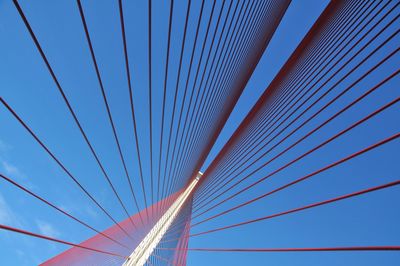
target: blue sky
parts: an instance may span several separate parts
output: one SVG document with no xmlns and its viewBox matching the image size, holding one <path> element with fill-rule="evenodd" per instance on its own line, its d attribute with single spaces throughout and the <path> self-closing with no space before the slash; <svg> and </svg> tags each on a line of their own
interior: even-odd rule
<svg viewBox="0 0 400 266">
<path fill-rule="evenodd" d="M 0 0 L 0 94 L 32 128 L 118 220 L 125 219 L 124 213 L 107 185 L 76 127 L 16 10 L 10 0 Z M 388 190 L 340 203 L 335 207 L 326 207 L 229 231 L 192 239 L 190 245 L 194 247 L 282 247 L 356 245 L 396 245 L 400 235 L 399 188 L 392 188 Z M 54 69 L 100 157 L 125 202 L 132 202 L 107 118 L 75 1 L 20 1 L 22 6 Z M 103 229 L 112 225 L 77 188 L 10 115 L 5 109 L 0 108 L 0 171 L 94 226 Z M 399 155 L 400 145 L 399 140 L 361 158 L 350 164 L 337 169 L 243 210 L 240 215 L 233 214 L 207 224 L 203 230 L 293 207 L 293 202 L 304 204 L 399 179 Z M 131 175 L 138 177 L 138 167 L 134 146 L 118 16 L 117 1 L 83 1 L 92 40 L 118 132 Z M 309 0 L 294 0 L 290 6 L 205 164 L 204 169 L 229 137 L 293 51 L 327 4 L 327 1 Z M 4 182 L 0 180 L 0 223 L 80 243 L 94 234 L 90 231 L 64 217 Z M 188 265 L 395 265 L 400 259 L 399 253 L 350 253 L 302 254 L 243 254 L 189 253 Z M 147 91 L 148 82 L 147 63 L 147 22 L 147 5 L 145 1 L 126 3 L 127 35 L 135 92 L 135 106 L 138 110 L 138 125 L 145 175 L 149 175 Z M 297 176 L 400 130 L 399 110 L 397 106 L 347 137 L 281 175 L 281 181 L 271 181 L 271 186 L 281 184 L 289 176 Z M 7 232 L 0 231 L 0 256 L 2 265 L 35 265 L 63 251 L 68 247 Z M 154 8 L 153 59 L 164 58 L 167 27 L 165 20 L 169 5 L 159 2 Z M 369 99 L 355 112 L 343 119 L 342 123 L 352 121 L 398 95 L 399 77 L 390 84 L 393 89 Z M 153 67 L 154 77 L 154 106 L 160 107 L 164 65 L 155 63 Z M 181 37 L 178 33 L 171 43 L 171 74 L 176 72 Z M 262 186 L 234 202 L 230 206 L 266 191 L 270 187 Z M 337 129 L 333 125 L 308 144 L 316 143 Z M 177 13 L 183 14 L 185 1 L 177 1 Z M 176 16 L 174 23 L 183 26 L 183 16 Z M 154 124 L 160 124 L 160 113 L 155 111 Z M 133 177 L 134 187 L 140 187 L 139 179 Z M 393 62 L 384 72 L 396 68 Z M 133 204 L 128 206 L 129 212 L 134 213 Z M 194 1 L 194 6 L 198 9 L 200 1 Z M 188 34 L 193 36 L 193 26 Z"/>
</svg>

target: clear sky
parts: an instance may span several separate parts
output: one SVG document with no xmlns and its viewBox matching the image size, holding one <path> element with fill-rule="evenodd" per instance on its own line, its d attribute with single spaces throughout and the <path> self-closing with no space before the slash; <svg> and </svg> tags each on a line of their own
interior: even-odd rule
<svg viewBox="0 0 400 266">
<path fill-rule="evenodd" d="M 0 0 L 0 94 L 81 181 L 119 221 L 126 218 L 98 168 L 70 115 L 11 0 Z M 228 231 L 191 239 L 190 247 L 288 247 L 366 245 L 398 245 L 400 237 L 400 188 L 396 187 L 335 205 L 246 226 L 239 230 Z M 24 1 L 20 2 L 75 110 L 95 148 L 122 197 L 124 202 L 132 202 L 103 103 L 75 1 Z M 0 171 L 97 228 L 105 229 L 112 225 L 80 191 L 5 109 L 0 107 Z M 252 206 L 212 222 L 196 230 L 200 231 L 268 214 L 387 182 L 400 179 L 399 141 L 390 144 L 349 164 Z M 116 0 L 91 1 L 85 0 L 83 4 L 100 69 L 114 119 L 134 185 L 139 193 L 138 165 L 134 146 L 117 4 Z M 289 7 L 279 27 L 202 169 L 204 170 L 276 74 L 325 7 L 328 1 L 312 0 L 294 0 Z M 0 181 L 0 223 L 79 243 L 94 234 L 90 231 L 35 200 L 4 181 Z M 400 254 L 396 252 L 274 254 L 190 253 L 187 265 L 398 265 Z M 147 91 L 148 81 L 147 56 L 147 1 L 133 1 L 126 4 L 127 35 L 135 93 L 135 106 L 138 111 L 138 125 L 145 177 L 149 175 Z M 368 125 L 281 175 L 283 179 L 309 171 L 375 142 L 400 130 L 400 113 L 398 105 Z M 0 230 L 0 265 L 35 265 L 65 250 L 65 246 L 6 232 Z M 159 133 L 161 97 L 160 91 L 163 83 L 168 7 L 167 1 L 154 1 L 153 70 L 155 136 Z M 386 101 L 400 95 L 398 77 L 390 84 L 393 88 L 369 100 L 360 107 L 359 118 Z M 171 74 L 176 72 L 181 36 L 178 32 L 171 45 Z M 261 186 L 228 206 L 264 192 L 271 187 Z M 344 125 L 325 129 L 325 135 L 315 138 L 309 145 L 316 144 Z M 185 1 L 177 0 L 177 14 L 183 15 Z M 183 26 L 183 16 L 175 16 L 175 25 Z M 167 96 L 167 109 L 171 110 L 172 94 Z M 198 11 L 200 1 L 193 1 L 194 9 Z M 351 115 L 341 122 L 356 121 Z M 398 37 L 391 47 L 400 46 Z M 135 211 L 132 203 L 128 208 L 131 213 Z M 211 8 L 207 0 L 206 13 Z M 188 34 L 193 35 L 193 25 Z M 396 67 L 393 60 L 391 70 Z M 400 59 L 397 54 L 397 68 Z"/>
</svg>

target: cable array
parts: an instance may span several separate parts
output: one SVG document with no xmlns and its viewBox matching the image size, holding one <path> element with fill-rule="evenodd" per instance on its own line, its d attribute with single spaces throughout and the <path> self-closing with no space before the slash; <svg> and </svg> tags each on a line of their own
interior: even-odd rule
<svg viewBox="0 0 400 266">
<path fill-rule="evenodd" d="M 377 184 L 371 181 L 357 187 L 343 185 L 345 192 L 331 191 L 323 198 L 310 188 L 301 203 L 296 201 L 296 191 L 320 181 L 321 190 L 334 178 L 340 179 L 344 168 L 355 178 L 363 168 L 358 161 L 368 164 L 377 153 L 392 156 L 387 150 L 399 146 L 400 128 L 393 119 L 393 114 L 399 115 L 400 92 L 396 86 L 399 80 L 400 22 L 400 2 L 387 0 L 377 1 L 331 1 L 324 10 L 222 148 L 212 157 L 212 150 L 240 98 L 261 58 L 278 28 L 290 4 L 290 0 L 234 1 L 188 1 L 183 5 L 172 0 L 160 4 L 150 0 L 145 3 L 146 13 L 137 18 L 133 16 L 137 3 L 119 0 L 115 9 L 123 67 L 123 93 L 130 96 L 117 104 L 127 106 L 127 119 L 118 117 L 110 92 L 121 89 L 106 86 L 107 73 L 100 68 L 102 57 L 95 44 L 95 25 L 86 14 L 90 7 L 77 0 L 76 10 L 83 32 L 82 49 L 88 49 L 100 96 L 106 112 L 107 126 L 111 127 L 113 148 L 124 177 L 110 175 L 102 156 L 89 137 L 90 127 L 86 127 L 78 116 L 76 109 L 47 55 L 37 34 L 41 29 L 32 24 L 17 0 L 13 0 L 14 6 L 49 73 L 80 135 L 123 213 L 125 218 L 121 221 L 94 196 L 93 186 L 83 186 L 85 177 L 71 170 L 40 133 L 40 129 L 11 106 L 9 101 L 0 96 L 0 102 L 11 119 L 17 122 L 73 183 L 113 224 L 109 229 L 99 229 L 1 172 L 1 180 L 94 233 L 92 237 L 79 244 L 2 224 L 0 229 L 67 245 L 71 248 L 47 261 L 44 265 L 68 264 L 121 265 L 201 170 L 205 170 L 195 189 L 151 255 L 145 265 L 186 265 L 188 252 L 311 252 L 400 251 L 398 245 L 373 245 L 312 247 L 191 247 L 188 240 L 212 237 L 215 233 L 228 234 L 266 224 L 271 219 L 293 219 L 301 214 L 328 208 L 340 211 L 340 205 L 397 189 L 400 180 L 387 178 Z M 264 203 L 285 194 L 284 210 L 269 210 Z M 146 50 L 143 59 L 132 50 L 142 39 Z M 143 39 L 130 34 L 143 24 L 147 27 Z M 118 121 L 127 120 L 131 131 L 126 135 Z M 114 184 L 127 184 L 128 197 Z M 161 31 L 165 38 L 161 44 L 156 40 Z M 138 75 L 138 67 L 145 69 L 145 77 Z M 131 151 L 137 161 L 129 160 Z M 377 172 L 384 166 L 376 164 Z M 131 23 L 135 18 L 141 25 Z M 126 146 L 130 142 L 135 151 Z"/>
</svg>

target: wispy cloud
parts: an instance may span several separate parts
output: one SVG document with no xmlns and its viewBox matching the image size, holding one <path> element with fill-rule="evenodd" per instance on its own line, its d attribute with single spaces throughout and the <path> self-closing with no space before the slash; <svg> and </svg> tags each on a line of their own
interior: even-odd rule
<svg viewBox="0 0 400 266">
<path fill-rule="evenodd" d="M 19 224 L 18 220 L 16 216 L 11 209 L 3 196 L 0 193 L 0 222 L 1 224 L 5 224 L 12 225 Z"/>
<path fill-rule="evenodd" d="M 8 162 L 3 160 L 2 162 L 2 166 L 6 174 L 14 177 L 20 179 L 25 179 L 26 177 L 24 173 L 22 173 L 22 171 L 14 165 Z"/>
<path fill-rule="evenodd" d="M 4 153 L 12 149 L 12 147 L 8 144 L 4 142 L 4 141 L 0 139 L 0 153 Z"/>
<path fill-rule="evenodd" d="M 58 230 L 53 227 L 50 223 L 44 221 L 38 220 L 37 219 L 36 223 L 39 230 L 41 234 L 51 237 L 56 238 L 60 236 L 61 234 Z"/>
<path fill-rule="evenodd" d="M 29 188 L 30 189 L 32 189 L 37 188 L 30 181 L 25 173 L 16 166 L 8 161 L 3 159 L 0 156 L 0 169 L 2 173 Z"/>
<path fill-rule="evenodd" d="M 7 158 L 6 153 L 13 148 L 8 144 L 2 140 L 0 138 L 0 161 L 1 171 L 5 174 L 9 176 L 19 180 L 22 181 L 28 177 L 15 165 L 11 163 L 10 162 Z"/>
<path fill-rule="evenodd" d="M 64 211 L 70 213 L 72 213 L 73 212 L 71 207 L 64 204 L 59 204 L 58 207 Z"/>
<path fill-rule="evenodd" d="M 92 218 L 97 218 L 98 216 L 98 214 L 92 207 L 88 206 L 84 209 L 86 209 L 86 213 Z"/>
</svg>

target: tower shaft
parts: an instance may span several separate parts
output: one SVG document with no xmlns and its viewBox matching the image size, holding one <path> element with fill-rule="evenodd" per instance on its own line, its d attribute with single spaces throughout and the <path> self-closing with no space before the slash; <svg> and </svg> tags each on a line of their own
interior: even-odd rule
<svg viewBox="0 0 400 266">
<path fill-rule="evenodd" d="M 185 190 L 175 201 L 168 209 L 144 238 L 128 258 L 124 263 L 123 266 L 140 266 L 144 265 L 149 258 L 156 247 L 163 237 L 179 213 L 191 194 L 197 183 L 202 174 L 200 172 L 197 176 L 189 185 Z"/>
</svg>

